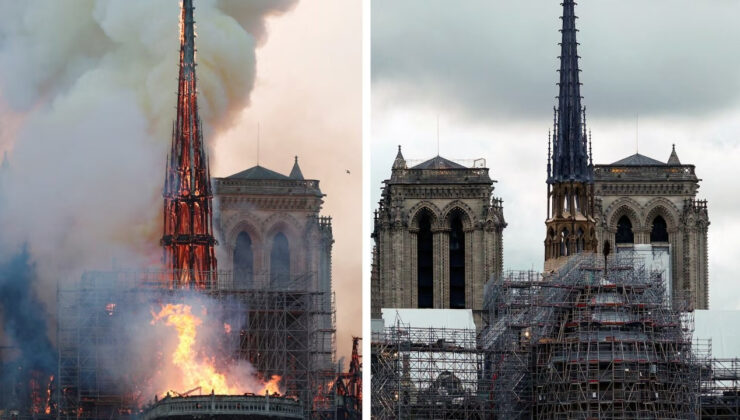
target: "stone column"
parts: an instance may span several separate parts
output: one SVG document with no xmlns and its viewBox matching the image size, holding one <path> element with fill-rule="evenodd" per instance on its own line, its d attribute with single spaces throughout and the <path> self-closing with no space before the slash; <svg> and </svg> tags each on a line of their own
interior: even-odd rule
<svg viewBox="0 0 740 420">
<path fill-rule="evenodd" d="M 433 229 L 434 247 L 434 296 L 435 308 L 449 308 L 449 229 Z"/>
<path fill-rule="evenodd" d="M 409 229 L 408 253 L 407 254 L 409 258 L 407 262 L 407 267 L 409 267 L 410 276 L 409 283 L 409 302 L 411 308 L 418 308 L 418 235 L 419 229 Z"/>
<path fill-rule="evenodd" d="M 486 249 L 481 246 L 473 246 L 481 243 L 480 235 L 481 231 L 478 229 L 469 228 L 471 229 L 464 229 L 465 239 L 465 308 L 480 309 L 479 298 L 477 291 L 482 276 L 485 276 L 485 271 L 483 268 L 483 256 L 481 252 Z"/>
</svg>

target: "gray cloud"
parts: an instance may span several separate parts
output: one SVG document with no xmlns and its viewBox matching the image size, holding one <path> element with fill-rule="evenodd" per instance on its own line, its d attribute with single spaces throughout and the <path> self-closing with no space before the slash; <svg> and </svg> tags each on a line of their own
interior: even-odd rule
<svg viewBox="0 0 740 420">
<path fill-rule="evenodd" d="M 386 100 L 422 103 L 486 119 L 539 119 L 549 114 L 557 92 L 556 82 L 561 2 L 550 0 L 502 1 L 470 0 L 461 3 L 437 0 L 375 0 L 372 4 L 372 89 L 388 93 Z M 693 0 L 602 0 L 580 3 L 577 7 L 584 101 L 592 115 L 608 118 L 676 113 L 698 115 L 735 105 L 740 98 L 740 54 L 735 53 L 740 27 L 736 23 L 740 10 L 740 2 L 725 0 L 697 2 Z"/>
</svg>

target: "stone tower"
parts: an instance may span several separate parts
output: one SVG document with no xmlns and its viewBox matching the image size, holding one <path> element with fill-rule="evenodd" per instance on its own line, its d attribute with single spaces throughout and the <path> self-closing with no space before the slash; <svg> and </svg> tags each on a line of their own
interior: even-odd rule
<svg viewBox="0 0 740 420">
<path fill-rule="evenodd" d="M 585 109 L 581 104 L 578 56 L 577 50 L 575 4 L 574 0 L 564 0 L 563 4 L 561 54 L 560 59 L 558 105 L 555 109 L 552 154 L 548 143 L 548 175 L 547 179 L 548 191 L 548 214 L 546 222 L 545 254 L 545 271 L 556 269 L 568 256 L 579 252 L 596 250 L 595 229 L 593 213 L 594 205 L 593 166 L 588 149 L 588 137 L 585 121 Z"/>
<path fill-rule="evenodd" d="M 380 308 L 433 308 L 472 309 L 479 327 L 483 306 L 483 288 L 490 276 L 501 273 L 503 262 L 503 230 L 506 226 L 501 200 L 493 197 L 493 183 L 482 159 L 466 166 L 438 156 L 408 168 L 400 149 L 393 164 L 390 179 L 385 181 L 378 209 L 375 214 L 373 238 L 375 242 L 371 280 L 372 302 L 372 317 L 380 318 Z"/>
<path fill-rule="evenodd" d="M 184 0 L 181 13 L 182 30 L 180 37 L 179 76 L 177 102 L 177 115 L 173 127 L 171 150 L 168 156 L 163 194 L 164 202 L 164 230 L 161 242 L 164 249 L 163 261 L 165 268 L 174 271 L 171 287 L 182 288 L 208 288 L 218 267 L 214 251 L 215 240 L 212 227 L 212 194 L 208 158 L 202 135 L 201 122 L 198 113 L 195 62 L 195 38 L 192 0 Z"/>
<path fill-rule="evenodd" d="M 683 304 L 687 298 L 694 309 L 709 309 L 707 237 L 709 222 L 706 200 L 696 199 L 700 179 L 696 175 L 694 165 L 681 163 L 674 147 L 666 163 L 640 154 L 635 154 L 608 165 L 595 165 L 595 181 L 597 238 L 600 244 L 607 240 L 616 247 L 617 252 L 639 252 L 647 262 L 656 261 L 650 268 L 663 270 L 675 305 Z"/>
<path fill-rule="evenodd" d="M 329 296 L 332 291 L 331 266 L 331 254 L 333 242 L 331 218 L 320 215 L 324 195 L 319 188 L 319 180 L 304 180 L 296 157 L 291 173 L 287 176 L 258 165 L 224 178 L 215 178 L 215 193 L 219 209 L 219 217 L 216 224 L 220 237 L 218 252 L 222 267 L 233 272 L 235 289 L 305 290 L 326 292 Z"/>
</svg>

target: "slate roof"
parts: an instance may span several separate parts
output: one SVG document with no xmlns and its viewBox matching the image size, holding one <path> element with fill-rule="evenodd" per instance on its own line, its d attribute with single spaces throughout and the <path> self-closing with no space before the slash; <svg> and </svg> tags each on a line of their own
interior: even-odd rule
<svg viewBox="0 0 740 420">
<path fill-rule="evenodd" d="M 466 167 L 457 163 L 451 161 L 440 156 L 437 156 L 433 158 L 412 167 L 411 169 L 467 169 Z"/>
<path fill-rule="evenodd" d="M 260 180 L 286 180 L 290 179 L 289 177 L 258 165 L 251 168 L 245 170 L 241 172 L 228 176 L 227 179 L 237 179 Z"/>
<path fill-rule="evenodd" d="M 665 166 L 665 163 L 637 153 L 627 157 L 613 163 L 610 165 L 617 166 Z"/>
</svg>

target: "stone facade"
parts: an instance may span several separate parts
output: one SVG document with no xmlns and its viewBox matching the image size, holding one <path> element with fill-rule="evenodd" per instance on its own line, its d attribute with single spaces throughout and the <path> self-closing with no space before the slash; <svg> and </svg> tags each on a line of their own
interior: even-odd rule
<svg viewBox="0 0 740 420">
<path fill-rule="evenodd" d="M 708 309 L 709 303 L 708 279 L 707 240 L 709 221 L 706 201 L 696 199 L 700 179 L 696 177 L 694 165 L 681 164 L 674 149 L 667 163 L 636 154 L 609 165 L 595 165 L 595 199 L 596 234 L 600 249 L 606 239 L 618 250 L 638 244 L 651 244 L 655 247 L 668 247 L 671 255 L 671 288 L 674 292 L 674 302 L 680 302 L 676 298 L 689 297 L 695 309 Z"/>
<path fill-rule="evenodd" d="M 493 184 L 488 169 L 479 165 L 465 166 L 438 156 L 415 166 L 408 168 L 400 148 L 392 169 L 391 178 L 385 181 L 379 206 L 375 214 L 373 238 L 375 243 L 371 276 L 371 310 L 373 318 L 380 318 L 380 308 L 464 308 L 473 310 L 479 327 L 483 301 L 484 284 L 491 276 L 501 273 L 503 264 L 503 230 L 506 226 L 501 200 L 493 197 Z"/>
<path fill-rule="evenodd" d="M 333 240 L 331 218 L 319 216 L 324 196 L 319 187 L 319 180 L 304 180 L 296 161 L 289 177 L 259 166 L 254 167 L 228 177 L 214 179 L 215 195 L 218 208 L 216 225 L 219 241 L 217 252 L 221 268 L 233 272 L 235 285 L 245 288 L 262 288 L 289 289 L 332 292 L 331 265 L 331 255 Z"/>
</svg>

